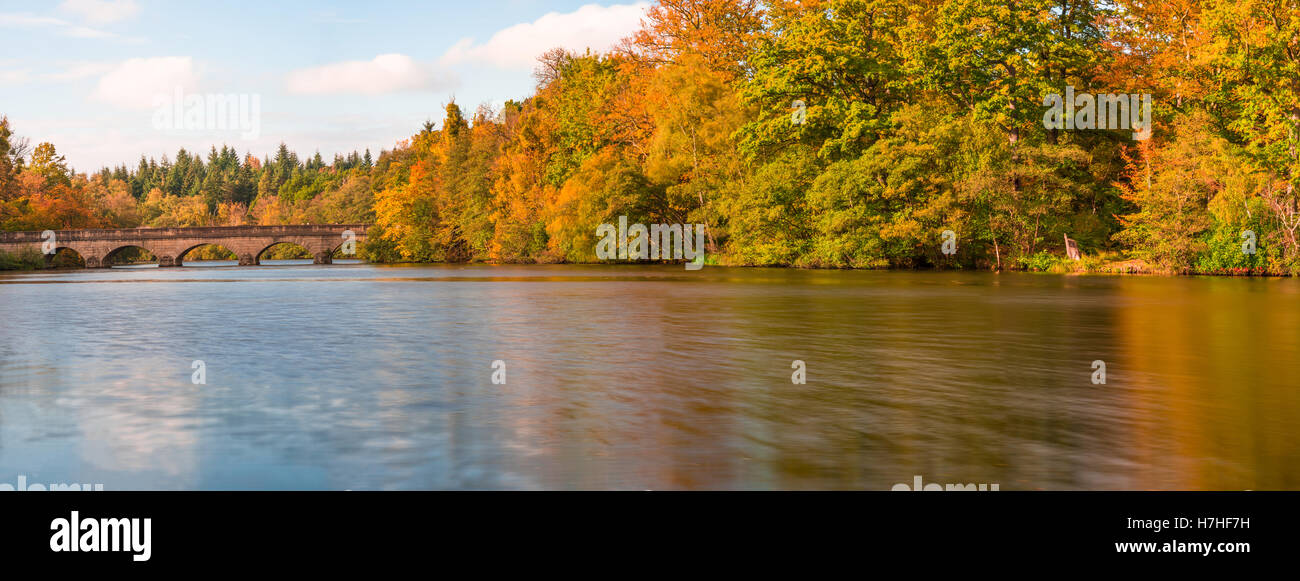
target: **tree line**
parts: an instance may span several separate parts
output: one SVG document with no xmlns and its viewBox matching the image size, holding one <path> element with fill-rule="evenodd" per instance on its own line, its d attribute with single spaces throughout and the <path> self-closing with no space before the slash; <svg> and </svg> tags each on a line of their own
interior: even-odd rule
<svg viewBox="0 0 1300 581">
<path fill-rule="evenodd" d="M 175 158 L 81 175 L 69 170 L 50 144 L 15 148 L 0 121 L 0 228 L 31 230 L 60 227 L 318 222 L 374 222 L 362 252 L 375 261 L 595 262 L 596 228 L 605 223 L 707 224 L 707 260 L 721 264 L 845 268 L 974 268 L 1300 274 L 1300 160 L 1300 7 L 1295 0 L 1001 0 L 662 0 L 650 8 L 639 31 L 605 54 L 551 51 L 539 57 L 534 93 L 497 110 L 482 106 L 469 115 L 454 103 L 391 151 L 303 161 L 285 147 L 261 160 L 214 147 L 205 158 L 182 151 Z M 1043 122 L 1049 101 L 1066 92 L 1152 95 L 1151 139 L 1135 140 L 1129 130 L 1073 130 Z M 1065 259 L 1064 236 L 1077 240 L 1086 257 L 1078 263 Z M 956 233 L 957 254 L 941 252 L 941 233 Z"/>
</svg>

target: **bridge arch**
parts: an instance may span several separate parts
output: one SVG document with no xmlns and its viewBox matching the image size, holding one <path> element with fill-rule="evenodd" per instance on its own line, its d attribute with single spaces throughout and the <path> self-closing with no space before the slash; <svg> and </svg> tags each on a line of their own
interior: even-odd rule
<svg viewBox="0 0 1300 581">
<path fill-rule="evenodd" d="M 353 252 L 349 254 L 343 252 L 345 244 L 346 246 L 348 241 L 344 240 L 328 249 L 331 257 L 342 259 L 359 259 L 361 256 L 361 250 L 362 242 L 359 240 L 355 240 L 352 248 Z"/>
<path fill-rule="evenodd" d="M 107 252 L 100 260 L 100 266 L 107 268 L 114 266 L 121 260 L 132 261 L 128 264 L 140 264 L 140 259 L 147 257 L 152 257 L 152 261 L 159 266 L 170 266 L 174 264 L 163 264 L 163 258 L 155 253 L 149 248 L 141 245 L 131 244 L 124 244 L 115 247 Z M 86 266 L 91 267 L 89 259 Z"/>
<path fill-rule="evenodd" d="M 55 254 L 45 255 L 45 263 L 46 267 L 80 266 L 83 267 L 87 265 L 87 256 L 77 249 L 70 246 L 58 246 L 55 250 Z"/>
<path fill-rule="evenodd" d="M 192 244 L 180 251 L 175 258 L 175 266 L 184 266 L 184 260 L 191 252 L 203 248 L 209 247 L 220 250 L 213 254 L 224 254 L 231 257 L 224 260 L 239 260 L 239 255 L 234 249 L 230 248 L 224 244 L 209 242 L 201 242 L 203 243 Z M 204 259 L 192 258 L 191 261 L 206 260 L 214 260 L 209 258 Z"/>
<path fill-rule="evenodd" d="M 283 246 L 298 247 L 301 251 L 298 257 L 312 259 L 314 264 L 331 264 L 331 251 L 318 240 L 292 238 L 290 239 L 276 239 L 265 245 L 258 252 L 256 257 L 258 265 L 272 248 Z"/>
<path fill-rule="evenodd" d="M 275 249 L 279 248 L 281 251 L 294 249 L 298 249 L 299 258 L 309 257 L 311 254 L 310 250 L 298 242 L 286 240 L 278 240 L 270 243 L 264 246 L 258 253 L 258 257 L 259 261 L 268 257 L 268 253 Z"/>
</svg>

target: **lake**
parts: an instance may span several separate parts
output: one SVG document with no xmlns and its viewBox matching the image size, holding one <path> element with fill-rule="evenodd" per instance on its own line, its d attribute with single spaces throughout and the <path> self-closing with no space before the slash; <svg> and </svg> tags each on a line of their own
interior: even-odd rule
<svg viewBox="0 0 1300 581">
<path fill-rule="evenodd" d="M 819 489 L 886 490 L 899 483 L 997 483 L 1001 489 L 1300 489 L 1300 358 L 1300 281 L 1289 279 L 1123 277 L 974 272 L 830 271 L 664 266 L 391 266 L 270 261 L 259 267 L 126 268 L 0 274 L 0 482 L 101 483 L 105 490 L 344 489 Z M 802 361 L 805 384 L 792 383 L 795 360 Z"/>
</svg>

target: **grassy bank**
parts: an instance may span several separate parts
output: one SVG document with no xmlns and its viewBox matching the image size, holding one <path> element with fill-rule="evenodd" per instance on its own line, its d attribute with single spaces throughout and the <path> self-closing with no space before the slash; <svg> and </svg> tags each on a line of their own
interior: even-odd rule
<svg viewBox="0 0 1300 581">
<path fill-rule="evenodd" d="M 1206 262 L 1190 267 L 1171 267 L 1154 264 L 1140 258 L 1135 258 L 1114 252 L 1105 252 L 1087 256 L 1078 261 L 1052 256 L 1035 257 L 1035 260 L 1022 262 L 1019 269 L 1023 270 L 1067 274 L 1125 274 L 1170 276 L 1189 275 L 1214 276 L 1250 276 L 1289 277 L 1300 276 L 1300 266 L 1282 264 L 1260 265 L 1240 265 Z"/>
<path fill-rule="evenodd" d="M 12 253 L 0 250 L 0 270 L 31 270 L 45 268 L 45 256 L 37 249 L 33 247 L 28 247 L 21 250 L 16 253 Z"/>
<path fill-rule="evenodd" d="M 1087 255 L 1077 261 L 1044 252 L 1029 258 L 1004 262 L 1003 268 L 1008 271 L 1052 273 L 1057 274 L 1092 274 L 1174 276 L 1192 275 L 1207 276 L 1243 276 L 1300 277 L 1300 266 L 1226 266 L 1204 265 L 1193 268 L 1167 268 L 1119 252 L 1105 251 Z M 721 255 L 707 258 L 705 264 L 710 267 L 767 268 L 787 268 L 821 270 L 869 270 L 863 268 L 851 269 L 817 266 L 782 264 L 760 264 L 735 260 L 732 256 Z M 553 265 L 557 264 L 588 265 L 604 264 L 635 265 L 670 265 L 681 266 L 683 262 L 641 261 L 608 261 L 576 262 L 568 261 L 498 262 L 475 260 L 463 264 L 518 264 Z M 959 264 L 911 268 L 882 266 L 873 270 L 993 270 L 992 265 L 981 262 L 977 265 Z M 369 252 L 363 247 L 357 257 L 375 264 L 462 264 L 442 261 L 408 261 L 387 259 Z"/>
</svg>

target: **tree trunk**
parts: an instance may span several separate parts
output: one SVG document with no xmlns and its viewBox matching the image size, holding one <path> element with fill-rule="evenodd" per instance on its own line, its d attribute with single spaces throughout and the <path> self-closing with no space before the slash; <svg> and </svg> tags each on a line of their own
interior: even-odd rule
<svg viewBox="0 0 1300 581">
<path fill-rule="evenodd" d="M 1000 248 L 996 236 L 993 236 L 993 240 L 995 247 L 995 254 L 996 262 L 995 271 L 1001 271 L 1002 267 L 1000 259 Z"/>
</svg>

